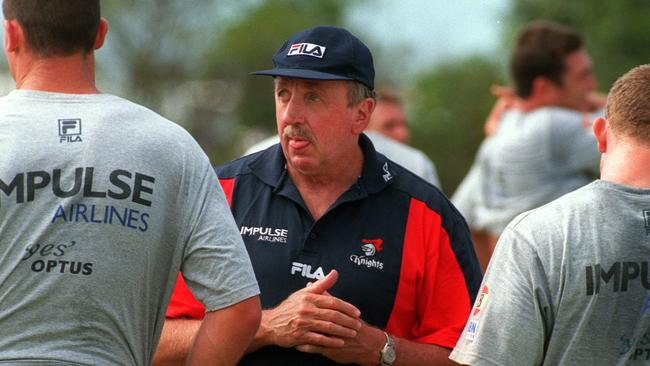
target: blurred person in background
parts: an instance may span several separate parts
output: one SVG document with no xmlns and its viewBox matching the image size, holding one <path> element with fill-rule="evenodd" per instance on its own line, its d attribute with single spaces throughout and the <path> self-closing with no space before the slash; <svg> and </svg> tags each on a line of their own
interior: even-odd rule
<svg viewBox="0 0 650 366">
<path fill-rule="evenodd" d="M 593 128 L 601 158 L 600 179 L 541 207 L 520 215 L 510 223 L 501 236 L 482 285 L 482 289 L 462 337 L 451 356 L 457 362 L 470 365 L 600 365 L 647 364 L 650 360 L 647 343 L 650 336 L 650 285 L 649 270 L 650 246 L 650 123 L 650 65 L 643 65 L 632 70 L 617 80 L 608 95 L 605 118 L 596 118 Z"/>
<path fill-rule="evenodd" d="M 486 132 L 490 134 L 481 145 L 474 163 L 451 199 L 467 220 L 472 230 L 474 244 L 484 272 L 497 240 L 504 228 L 516 215 L 544 204 L 591 181 L 597 176 L 599 156 L 594 136 L 590 131 L 592 113 L 602 105 L 592 97 L 597 84 L 592 73 L 592 63 L 580 35 L 566 26 L 544 21 L 529 23 L 518 35 L 510 62 L 510 70 L 514 85 L 514 93 L 507 90 L 496 90 L 499 99 L 486 124 Z"/>
</svg>

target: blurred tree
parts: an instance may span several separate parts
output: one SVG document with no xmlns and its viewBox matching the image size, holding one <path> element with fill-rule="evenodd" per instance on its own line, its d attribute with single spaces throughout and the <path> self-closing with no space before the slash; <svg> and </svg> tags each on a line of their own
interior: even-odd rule
<svg viewBox="0 0 650 366">
<path fill-rule="evenodd" d="M 347 1 L 341 0 L 269 0 L 115 0 L 102 2 L 102 12 L 111 25 L 107 44 L 106 59 L 99 57 L 100 85 L 104 90 L 120 94 L 157 111 L 186 127 L 195 137 L 215 164 L 226 162 L 241 154 L 248 143 L 245 138 L 250 130 L 259 131 L 257 136 L 274 131 L 274 118 L 272 86 L 270 78 L 248 76 L 249 72 L 272 67 L 271 57 L 288 36 L 301 29 L 319 24 L 340 25 Z"/>
<path fill-rule="evenodd" d="M 474 159 L 476 151 L 484 136 L 483 125 L 486 117 L 495 101 L 489 91 L 490 85 L 504 81 L 502 67 L 485 56 L 474 56 L 458 61 L 450 61 L 425 74 L 419 75 L 407 101 L 411 105 L 410 124 L 412 131 L 412 145 L 422 150 L 430 156 L 436 165 L 443 188 L 447 194 L 451 195 L 466 173 Z"/>
<path fill-rule="evenodd" d="M 520 29 L 522 25 L 533 19 L 547 19 L 569 25 L 580 32 L 585 36 L 587 47 L 594 61 L 595 73 L 600 83 L 599 89 L 606 92 L 617 78 L 632 67 L 640 64 L 647 63 L 650 58 L 650 50 L 647 46 L 650 32 L 650 2 L 642 0 L 614 1 L 582 0 L 567 1 L 561 0 L 546 0 L 542 2 L 535 0 L 512 0 L 512 6 L 508 29 L 511 35 Z"/>
<path fill-rule="evenodd" d="M 181 2 L 173 0 L 113 0 L 102 2 L 102 12 L 109 22 L 109 31 L 106 47 L 107 58 L 99 56 L 99 64 L 102 75 L 106 80 L 105 86 L 153 109 L 159 111 L 164 100 L 165 93 L 186 80 L 197 76 L 196 67 L 206 46 L 201 44 L 212 38 L 218 24 L 206 15 L 218 16 L 217 0 L 186 0 Z"/>
</svg>

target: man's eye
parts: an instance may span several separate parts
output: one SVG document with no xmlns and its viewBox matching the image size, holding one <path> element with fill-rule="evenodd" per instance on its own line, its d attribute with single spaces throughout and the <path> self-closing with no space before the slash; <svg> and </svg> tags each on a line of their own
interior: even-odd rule
<svg viewBox="0 0 650 366">
<path fill-rule="evenodd" d="M 320 97 L 316 94 L 309 94 L 307 97 L 308 100 L 312 101 L 316 101 L 320 100 Z"/>
</svg>

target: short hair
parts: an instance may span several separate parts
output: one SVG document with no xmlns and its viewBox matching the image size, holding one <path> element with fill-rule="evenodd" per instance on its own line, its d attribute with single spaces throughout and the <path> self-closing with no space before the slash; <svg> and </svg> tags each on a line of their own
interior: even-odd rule
<svg viewBox="0 0 650 366">
<path fill-rule="evenodd" d="M 403 105 L 403 100 L 394 90 L 386 88 L 382 88 L 377 91 L 376 95 L 377 103 L 386 103 L 401 106 Z"/>
<path fill-rule="evenodd" d="M 650 95 L 650 64 L 646 64 L 634 68 L 622 76 L 615 82 L 608 95 L 605 110 L 606 117 L 613 132 L 620 135 L 633 138 L 647 146 L 650 146 L 650 103 L 648 103 L 648 95 Z"/>
<path fill-rule="evenodd" d="M 3 12 L 7 20 L 16 20 L 22 27 L 30 50 L 40 57 L 69 56 L 80 51 L 87 55 L 93 51 L 100 20 L 100 0 L 3 0 Z"/>
<path fill-rule="evenodd" d="M 533 82 L 536 77 L 542 76 L 547 78 L 557 85 L 562 85 L 562 77 L 565 71 L 565 60 L 566 56 L 583 48 L 583 40 L 580 34 L 566 26 L 546 21 L 536 21 L 530 23 L 521 31 L 516 40 L 515 45 L 510 61 L 510 70 L 515 88 L 515 92 L 519 97 L 527 98 L 531 95 Z"/>
<path fill-rule="evenodd" d="M 360 82 L 356 81 L 349 81 L 348 98 L 348 102 L 347 107 L 351 108 L 357 105 L 369 97 L 376 101 L 376 95 L 374 91 L 364 84 Z"/>
</svg>

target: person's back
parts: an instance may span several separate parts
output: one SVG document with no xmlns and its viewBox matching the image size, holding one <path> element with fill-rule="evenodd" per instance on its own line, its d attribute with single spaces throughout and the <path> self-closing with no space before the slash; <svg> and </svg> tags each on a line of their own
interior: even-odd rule
<svg viewBox="0 0 650 366">
<path fill-rule="evenodd" d="M 160 332 L 167 300 L 171 294 L 187 236 L 201 213 L 194 200 L 187 200 L 189 193 L 208 197 L 208 190 L 219 187 L 201 182 L 212 168 L 198 146 L 184 130 L 150 111 L 119 98 L 105 94 L 77 95 L 18 90 L 0 100 L 0 223 L 0 330 L 0 359 L 32 360 L 41 359 L 93 364 L 149 364 L 156 343 L 152 336 Z M 212 215 L 220 212 L 203 212 Z"/>
<path fill-rule="evenodd" d="M 102 46 L 109 24 L 99 15 L 99 0 L 4 0 L 5 51 L 17 90 L 0 99 L 0 334 L 0 364 L 119 365 L 150 365 L 163 324 L 165 311 L 179 270 L 209 311 L 196 338 L 191 363 L 236 362 L 259 323 L 259 291 L 246 251 L 208 158 L 185 130 L 150 111 L 120 98 L 98 92 L 94 79 L 94 50 Z M 216 340 L 214 333 L 224 337 L 226 341 Z"/>
<path fill-rule="evenodd" d="M 514 82 L 515 103 L 512 110 L 503 115 L 494 134 L 484 140 L 476 159 L 467 176 L 453 195 L 452 201 L 466 218 L 472 230 L 476 250 L 480 260 L 482 269 L 486 268 L 497 239 L 508 222 L 518 214 L 537 207 L 590 181 L 586 174 L 597 175 L 599 158 L 593 137 L 589 131 L 589 120 L 585 124 L 586 113 L 592 109 L 590 95 L 597 85 L 592 73 L 592 62 L 584 47 L 581 36 L 569 28 L 558 24 L 546 22 L 532 22 L 518 34 L 510 62 L 510 72 Z"/>
<path fill-rule="evenodd" d="M 607 119 L 599 118 L 594 123 L 594 131 L 602 157 L 600 179 L 538 209 L 522 214 L 507 227 L 500 239 L 484 280 L 480 297 L 451 358 L 463 364 L 571 365 L 594 364 L 604 365 L 647 364 L 650 359 L 647 349 L 648 331 L 650 324 L 650 289 L 648 240 L 650 233 L 650 175 L 647 167 L 650 162 L 650 113 L 645 96 L 650 88 L 650 65 L 645 65 L 634 69 L 618 80 L 610 93 L 607 104 Z"/>
<path fill-rule="evenodd" d="M 480 230 L 487 230 L 497 235 L 501 233 L 507 224 L 519 214 L 542 205 L 555 199 L 564 194 L 591 182 L 598 172 L 598 155 L 595 138 L 588 131 L 589 124 L 585 124 L 583 115 L 573 110 L 554 107 L 542 107 L 528 113 L 512 111 L 505 114 L 496 133 L 487 139 L 478 157 L 478 164 L 483 179 L 481 187 L 482 204 L 475 207 L 474 227 Z"/>
</svg>

